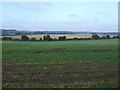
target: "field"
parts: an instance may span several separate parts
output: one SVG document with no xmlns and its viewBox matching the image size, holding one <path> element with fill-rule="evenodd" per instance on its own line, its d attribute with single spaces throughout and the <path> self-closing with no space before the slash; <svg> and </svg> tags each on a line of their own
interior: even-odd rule
<svg viewBox="0 0 120 90">
<path fill-rule="evenodd" d="M 66 36 L 68 38 L 91 38 L 92 36 L 92 34 L 48 34 L 53 38 L 57 38 L 61 36 Z M 26 35 L 30 38 L 34 38 L 33 37 L 37 39 L 43 38 L 44 35 L 42 34 L 38 35 Z M 0 38 L 3 37 L 12 37 L 14 39 L 20 39 L 21 37 L 21 35 L 17 35 L 15 36 L 0 36 Z M 110 34 L 110 37 L 113 37 L 114 35 L 115 34 Z M 97 34 L 101 37 L 104 35 L 102 34 Z"/>
<path fill-rule="evenodd" d="M 118 85 L 118 40 L 116 39 L 111 39 L 109 40 L 97 40 L 67 41 L 36 41 L 3 41 L 2 44 L 3 49 L 2 51 L 3 79 L 3 88 L 92 88 L 90 87 L 97 88 L 109 88 L 107 87 L 116 88 Z"/>
</svg>

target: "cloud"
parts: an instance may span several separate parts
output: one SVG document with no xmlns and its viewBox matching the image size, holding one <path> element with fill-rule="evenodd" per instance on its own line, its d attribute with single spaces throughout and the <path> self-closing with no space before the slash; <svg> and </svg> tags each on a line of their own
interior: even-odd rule
<svg viewBox="0 0 120 90">
<path fill-rule="evenodd" d="M 81 18 L 82 17 L 76 14 L 71 14 L 67 16 L 69 19 L 74 20 L 80 20 Z"/>
<path fill-rule="evenodd" d="M 93 20 L 98 21 L 99 21 L 99 18 L 98 17 L 94 17 Z"/>
<path fill-rule="evenodd" d="M 42 4 L 44 4 L 48 7 L 53 7 L 54 6 L 53 3 L 49 2 L 45 2 Z"/>
<path fill-rule="evenodd" d="M 53 4 L 49 2 L 44 2 L 46 3 L 40 2 L 42 3 L 33 2 L 35 3 L 31 2 L 33 3 L 29 2 L 24 3 L 26 2 L 22 3 L 24 2 L 15 2 L 13 3 L 12 1 L 12 4 L 16 7 L 21 9 L 21 8 L 25 10 L 29 10 L 32 11 L 30 10 L 35 11 L 46 11 L 53 6 Z"/>
</svg>

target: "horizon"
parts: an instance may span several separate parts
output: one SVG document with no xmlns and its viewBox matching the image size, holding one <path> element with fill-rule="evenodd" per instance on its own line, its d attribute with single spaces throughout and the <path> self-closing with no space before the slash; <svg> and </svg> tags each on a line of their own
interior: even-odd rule
<svg viewBox="0 0 120 90">
<path fill-rule="evenodd" d="M 63 30 L 59 31 L 58 30 L 56 31 L 50 30 L 52 31 L 47 31 L 50 32 L 90 32 L 103 33 L 119 33 L 119 31 L 105 31 L 107 32 L 103 31 L 102 32 L 100 31 L 67 31 Z M 31 32 L 47 32 L 45 29 L 44 31 L 42 30 L 23 30 L 11 29 L 0 29 L 1 30 L 9 30 L 7 31 L 12 30 L 20 31 Z"/>
<path fill-rule="evenodd" d="M 81 31 L 86 32 L 86 31 L 91 32 L 118 32 L 118 3 L 116 2 L 2 2 L 2 14 L 0 14 L 3 18 L 2 25 L 0 25 L 1 28 L 10 29 L 32 31 L 70 31 L 77 32 Z"/>
</svg>

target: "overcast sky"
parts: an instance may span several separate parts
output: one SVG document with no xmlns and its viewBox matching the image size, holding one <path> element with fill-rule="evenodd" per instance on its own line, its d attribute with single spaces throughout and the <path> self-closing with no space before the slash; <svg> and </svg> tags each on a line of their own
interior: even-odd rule
<svg viewBox="0 0 120 90">
<path fill-rule="evenodd" d="M 118 3 L 116 2 L 6 2 L 2 3 L 2 27 L 0 24 L 0 28 L 10 29 L 25 30 L 32 30 L 36 31 L 40 30 L 45 31 L 63 31 L 85 31 L 110 32 L 114 32 L 118 31 Z"/>
</svg>

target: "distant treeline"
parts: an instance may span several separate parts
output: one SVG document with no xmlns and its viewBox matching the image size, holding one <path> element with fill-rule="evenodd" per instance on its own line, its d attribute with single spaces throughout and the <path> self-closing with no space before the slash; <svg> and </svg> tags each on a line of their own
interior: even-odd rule
<svg viewBox="0 0 120 90">
<path fill-rule="evenodd" d="M 3 37 L 0 39 L 5 40 L 18 41 L 62 41 L 75 40 L 93 40 L 106 39 L 119 39 L 120 37 L 119 35 L 114 36 L 116 35 L 112 36 L 114 37 L 110 37 L 110 35 L 105 35 L 101 37 L 99 35 L 95 34 L 93 34 L 91 38 L 66 38 L 66 36 L 61 36 L 57 38 L 51 38 L 50 35 L 46 34 L 48 35 L 44 35 L 43 38 L 37 39 L 33 37 L 34 38 L 30 38 L 26 35 L 22 35 L 21 38 L 22 39 L 14 39 L 11 37 Z"/>
<path fill-rule="evenodd" d="M 119 32 L 95 32 L 81 31 L 77 32 L 71 31 L 26 31 L 22 30 L 24 31 L 18 30 L 20 31 L 16 30 L 10 30 L 12 29 L 8 30 L 4 29 L 0 29 L 0 35 L 5 36 L 9 36 L 22 35 L 30 35 L 43 34 L 120 34 Z"/>
<path fill-rule="evenodd" d="M 75 32 L 69 31 L 24 31 L 10 30 L 6 30 L 2 29 L 1 31 L 1 35 L 4 36 L 9 36 L 22 35 L 30 35 L 43 34 L 75 34 Z"/>
</svg>

